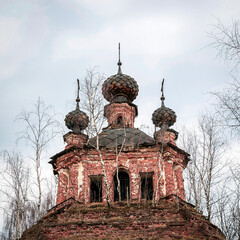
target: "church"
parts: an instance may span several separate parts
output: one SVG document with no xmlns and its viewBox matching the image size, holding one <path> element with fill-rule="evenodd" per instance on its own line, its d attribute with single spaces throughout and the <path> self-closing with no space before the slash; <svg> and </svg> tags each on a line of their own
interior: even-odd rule
<svg viewBox="0 0 240 240">
<path fill-rule="evenodd" d="M 148 135 L 139 129 L 134 127 L 134 121 L 138 114 L 138 107 L 133 103 L 138 94 L 139 88 L 135 79 L 123 73 L 121 68 L 120 53 L 117 74 L 108 77 L 102 85 L 102 94 L 109 103 L 104 108 L 104 115 L 109 125 L 91 139 L 83 132 L 89 126 L 89 116 L 79 108 L 79 81 L 78 85 L 78 95 L 76 101 L 76 109 L 66 115 L 65 122 L 70 131 L 63 136 L 66 146 L 64 150 L 54 155 L 49 163 L 53 166 L 53 173 L 58 175 L 58 190 L 56 204 L 39 222 L 23 234 L 22 239 L 225 239 L 223 233 L 214 225 L 209 222 L 201 213 L 197 212 L 193 205 L 186 202 L 184 186 L 183 172 L 190 160 L 190 155 L 176 145 L 178 134 L 172 127 L 176 121 L 176 115 L 173 110 L 165 106 L 164 85 L 163 79 L 161 101 L 158 108 L 152 113 L 152 121 L 155 126 L 155 131 L 153 136 Z"/>
</svg>

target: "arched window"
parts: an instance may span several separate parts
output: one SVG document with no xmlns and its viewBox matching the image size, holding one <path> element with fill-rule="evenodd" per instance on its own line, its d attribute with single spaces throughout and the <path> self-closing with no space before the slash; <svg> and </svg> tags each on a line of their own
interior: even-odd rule
<svg viewBox="0 0 240 240">
<path fill-rule="evenodd" d="M 117 125 L 123 125 L 123 120 L 121 115 L 117 117 Z"/>
<path fill-rule="evenodd" d="M 130 198 L 130 192 L 129 181 L 129 177 L 128 173 L 125 172 L 120 170 L 118 174 L 119 179 L 120 183 L 120 188 L 121 200 L 125 200 Z M 114 176 L 114 201 L 119 201 L 119 194 L 117 189 L 118 185 L 117 176 L 117 172 Z"/>
</svg>

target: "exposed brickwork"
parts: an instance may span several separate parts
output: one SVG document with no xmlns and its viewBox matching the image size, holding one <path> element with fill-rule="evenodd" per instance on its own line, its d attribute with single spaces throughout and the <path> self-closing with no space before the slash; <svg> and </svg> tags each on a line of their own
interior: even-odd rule
<svg viewBox="0 0 240 240">
<path fill-rule="evenodd" d="M 128 88 L 128 96 L 124 93 L 124 88 L 118 83 L 118 75 L 111 84 L 107 82 L 104 88 L 105 97 L 112 102 L 104 107 L 104 114 L 108 121 L 108 126 L 96 137 L 89 139 L 81 131 L 68 133 L 64 136 L 64 140 L 67 144 L 66 149 L 54 156 L 50 162 L 53 166 L 55 174 L 58 174 L 58 182 L 57 205 L 49 211 L 47 215 L 33 227 L 25 232 L 22 239 L 190 239 L 198 239 L 221 240 L 225 238 L 219 229 L 213 225 L 195 210 L 193 206 L 185 202 L 184 182 L 182 172 L 186 167 L 190 156 L 176 145 L 176 141 L 178 133 L 172 129 L 167 128 L 175 122 L 176 116 L 172 110 L 162 106 L 153 117 L 155 123 L 163 128 L 155 133 L 154 139 L 134 127 L 134 120 L 137 114 L 137 107 L 128 101 L 136 97 L 138 87 L 133 84 L 133 88 Z M 122 175 L 123 186 L 121 190 L 125 194 L 127 201 L 119 203 L 113 201 L 120 199 L 116 190 L 117 183 L 116 176 L 117 168 Z M 103 167 L 100 156 L 104 164 L 108 186 L 110 186 L 110 208 L 106 203 L 107 189 L 103 177 Z M 112 88 L 114 97 L 107 91 Z M 126 81 L 121 77 L 122 85 Z M 102 203 L 90 203 L 98 201 Z M 131 81 L 127 78 L 130 85 Z"/>
<path fill-rule="evenodd" d="M 59 171 L 58 178 L 58 192 L 57 197 L 56 204 L 58 204 L 66 200 L 66 198 L 68 195 L 68 186 L 69 174 L 68 170 L 64 169 L 62 169 Z"/>
<path fill-rule="evenodd" d="M 74 146 L 83 147 L 87 141 L 87 136 L 83 134 L 76 134 L 72 132 L 65 134 L 64 136 L 64 140 L 67 144 L 66 147 L 66 149 L 72 147 L 70 146 Z"/>
<path fill-rule="evenodd" d="M 85 205 L 71 200 L 57 206 L 35 226 L 25 232 L 22 238 L 23 240 L 42 239 L 132 239 L 186 239 L 191 240 L 195 239 L 222 240 L 225 238 L 221 231 L 198 213 L 191 205 L 172 195 L 169 197 L 161 200 L 155 207 L 150 202 L 146 204 L 140 203 L 133 203 L 129 206 L 124 203 L 114 205 L 110 208 L 103 204 L 95 204 Z"/>
<path fill-rule="evenodd" d="M 220 230 L 195 211 L 194 207 L 184 202 L 185 198 L 184 182 L 182 172 L 188 162 L 189 155 L 176 146 L 177 131 L 171 130 L 167 131 L 162 134 L 160 129 L 155 135 L 156 143 L 137 147 L 123 147 L 118 159 L 118 166 L 116 166 L 116 153 L 119 149 L 101 147 L 100 151 L 103 159 L 107 178 L 110 189 L 110 201 L 112 205 L 110 209 L 106 207 L 106 187 L 103 180 L 103 171 L 99 153 L 95 148 L 86 145 L 87 139 L 85 135 L 71 133 L 64 137 L 68 145 L 64 151 L 56 155 L 51 162 L 59 176 L 57 204 L 39 224 L 37 234 L 44 239 L 159 239 L 225 239 Z M 113 103 L 105 107 L 105 115 L 108 119 L 109 128 L 118 127 L 116 123 L 118 116 L 122 116 L 123 124 L 133 128 L 135 113 L 135 108 L 125 103 Z M 118 167 L 119 171 L 123 171 L 128 174 L 130 194 L 128 202 L 130 207 L 114 202 L 114 176 Z M 146 200 L 141 198 L 141 176 L 152 176 L 154 202 L 158 202 L 157 206 L 153 207 L 151 205 L 145 206 Z M 96 204 L 91 202 L 91 180 L 95 175 L 102 179 L 102 203 Z M 25 234 L 23 239 L 31 239 L 33 232 L 37 229 L 33 228 Z"/>
<path fill-rule="evenodd" d="M 185 199 L 185 198 L 184 181 L 182 171 L 182 167 L 179 165 L 175 165 L 173 169 L 174 171 L 175 180 L 177 192 L 177 194 L 180 198 Z"/>
<path fill-rule="evenodd" d="M 182 169 L 184 167 L 184 162 L 185 156 L 177 153 L 175 150 L 172 150 L 168 147 L 166 148 L 162 158 L 161 150 L 161 146 L 156 145 L 155 147 L 143 147 L 135 150 L 127 148 L 120 154 L 118 162 L 118 168 L 128 173 L 130 181 L 130 199 L 135 200 L 139 198 L 140 190 L 139 186 L 140 180 L 140 173 L 153 173 L 153 187 L 156 192 L 156 199 L 171 194 L 176 194 L 185 199 L 184 187 L 183 186 Z M 61 173 L 59 176 L 59 183 L 57 203 L 70 197 L 73 197 L 81 202 L 90 203 L 90 176 L 102 175 L 102 167 L 98 152 L 94 149 L 79 149 L 61 156 L 56 160 L 56 171 Z M 102 153 L 108 181 L 111 188 L 111 199 L 113 202 L 113 178 L 116 172 L 116 154 L 115 150 L 110 150 L 102 149 Z M 103 181 L 103 201 L 106 201 L 106 187 Z M 173 171 L 173 163 L 175 167 L 181 164 L 181 166 L 177 171 Z M 171 153 L 171 159 L 168 157 Z M 159 161 L 161 166 L 159 169 Z M 157 182 L 160 185 L 157 187 Z"/>
<path fill-rule="evenodd" d="M 152 173 L 152 177 L 154 196 L 155 200 L 174 193 L 183 199 L 185 199 L 184 185 L 182 175 L 182 170 L 186 167 L 188 155 L 183 151 L 177 147 L 175 141 L 177 137 L 176 132 L 172 130 L 166 131 L 162 133 L 161 130 L 155 133 L 156 144 L 153 140 L 152 146 L 142 146 L 137 148 L 127 147 L 124 146 L 118 160 L 118 166 L 116 166 L 116 148 L 108 149 L 102 147 L 100 151 L 103 159 L 106 172 L 106 176 L 110 187 L 110 200 L 114 202 L 114 183 L 113 181 L 117 168 L 127 173 L 129 177 L 130 200 L 138 200 L 141 196 L 141 174 Z M 98 176 L 103 174 L 102 165 L 100 161 L 100 156 L 96 149 L 86 146 L 87 136 L 83 134 L 75 134 L 71 132 L 63 136 L 67 144 L 66 150 L 69 150 L 57 155 L 54 159 L 55 172 L 59 174 L 59 182 L 58 189 L 57 204 L 71 197 L 81 202 L 90 203 L 90 194 L 91 176 Z M 108 120 L 109 128 L 119 127 L 118 117 L 120 116 L 123 126 L 133 127 L 136 114 L 135 107 L 126 103 L 112 103 L 105 106 L 104 113 Z M 106 186 L 102 180 L 102 201 L 106 202 Z M 70 150 L 74 145 L 77 149 Z"/>
<path fill-rule="evenodd" d="M 157 131 L 154 135 L 154 139 L 155 138 L 157 142 L 162 143 L 167 143 L 169 142 L 175 145 L 177 144 L 175 142 L 176 138 L 176 134 L 174 132 L 168 131 L 162 131 L 161 130 Z"/>
<path fill-rule="evenodd" d="M 173 166 L 173 162 L 172 160 L 167 158 L 165 162 L 165 173 L 166 189 L 166 195 L 175 194 L 177 190 L 176 187 L 177 183 L 176 185 L 175 182 L 176 178 L 174 177 Z"/>
<path fill-rule="evenodd" d="M 134 127 L 134 121 L 136 114 L 136 112 L 135 107 L 128 105 L 130 104 L 124 103 L 113 103 L 105 106 L 104 111 L 104 116 L 107 117 L 109 126 L 118 126 L 118 117 L 121 116 L 122 118 L 123 126 L 128 127 Z"/>
</svg>

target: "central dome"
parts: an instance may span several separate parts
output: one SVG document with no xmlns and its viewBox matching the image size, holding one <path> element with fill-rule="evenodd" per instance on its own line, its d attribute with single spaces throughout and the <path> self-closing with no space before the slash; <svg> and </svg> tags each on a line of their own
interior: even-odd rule
<svg viewBox="0 0 240 240">
<path fill-rule="evenodd" d="M 131 77 L 127 75 L 120 72 L 118 72 L 118 74 L 110 76 L 109 78 L 104 81 L 102 88 L 102 92 L 105 99 L 110 102 L 131 102 L 137 97 L 138 93 L 138 85 L 136 81 Z"/>
<path fill-rule="evenodd" d="M 107 78 L 103 84 L 102 88 L 102 92 L 105 99 L 111 103 L 132 103 L 133 100 L 137 97 L 139 89 L 138 86 L 137 82 L 131 77 L 125 74 L 122 74 L 121 67 L 122 64 L 120 60 L 120 42 L 119 44 L 119 60 L 117 64 L 118 64 L 118 73 Z"/>
</svg>

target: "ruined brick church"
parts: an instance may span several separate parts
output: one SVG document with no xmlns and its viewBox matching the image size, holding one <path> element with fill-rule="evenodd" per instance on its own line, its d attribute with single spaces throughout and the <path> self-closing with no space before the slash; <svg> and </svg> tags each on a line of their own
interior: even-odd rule
<svg viewBox="0 0 240 240">
<path fill-rule="evenodd" d="M 183 171 L 186 167 L 190 159 L 190 155 L 176 145 L 178 134 L 174 129 L 170 128 L 176 121 L 176 115 L 173 110 L 165 106 L 165 100 L 162 83 L 162 94 L 160 107 L 152 113 L 152 120 L 156 130 L 153 137 L 134 127 L 134 121 L 138 114 L 138 108 L 133 102 L 139 91 L 138 85 L 134 78 L 122 73 L 120 57 L 119 57 L 117 74 L 111 76 L 104 81 L 102 88 L 102 94 L 109 103 L 104 107 L 104 115 L 107 119 L 108 126 L 91 138 L 84 134 L 84 130 L 88 127 L 89 121 L 88 115 L 79 109 L 79 86 L 76 102 L 76 109 L 66 115 L 65 122 L 70 131 L 63 136 L 66 145 L 65 149 L 52 157 L 50 162 L 54 170 L 54 174 L 58 174 L 58 190 L 56 204 L 38 223 L 24 233 L 22 239 L 225 239 L 223 233 L 200 213 L 196 211 L 193 205 L 185 201 L 185 195 L 183 175 Z"/>
</svg>

